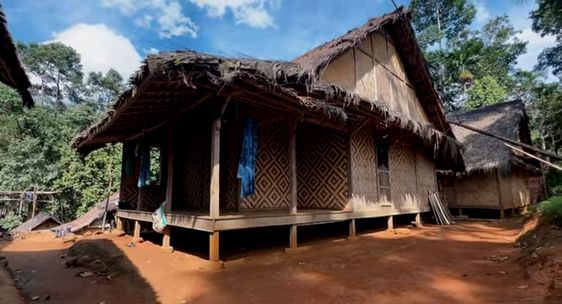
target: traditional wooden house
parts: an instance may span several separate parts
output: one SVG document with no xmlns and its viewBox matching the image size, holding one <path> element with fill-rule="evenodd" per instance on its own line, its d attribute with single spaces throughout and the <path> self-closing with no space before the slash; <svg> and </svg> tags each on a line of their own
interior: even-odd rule
<svg viewBox="0 0 562 304">
<path fill-rule="evenodd" d="M 544 196 L 544 180 L 538 163 L 506 145 L 503 141 L 469 130 L 460 126 L 453 125 L 453 131 L 456 137 L 463 145 L 463 154 L 466 166 L 466 171 L 455 176 L 448 174 L 440 176 L 440 183 L 443 194 L 450 208 L 458 208 L 462 214 L 462 209 L 489 209 L 498 210 L 502 218 L 505 211 L 520 208 L 535 203 Z M 528 121 L 523 102 L 513 101 L 480 108 L 450 117 L 451 121 L 461 123 L 512 140 L 531 145 L 531 139 Z"/>
<path fill-rule="evenodd" d="M 46 230 L 53 228 L 61 224 L 61 222 L 50 214 L 43 211 L 26 221 L 20 225 L 10 230 L 10 234 L 15 235 L 22 233 L 29 232 L 33 231 Z"/>
<path fill-rule="evenodd" d="M 123 165 L 120 195 L 121 204 L 117 214 L 120 223 L 124 220 L 135 220 L 134 236 L 139 237 L 140 222 L 152 222 L 151 214 L 164 200 L 167 225 L 210 232 L 210 260 L 218 260 L 219 231 L 268 226 L 290 226 L 290 247 L 297 246 L 297 226 L 349 220 L 351 236 L 355 234 L 355 219 L 410 214 L 419 218 L 419 213 L 428 211 L 427 192 L 437 190 L 436 168 L 450 170 L 464 170 L 459 143 L 454 139 L 429 75 L 423 55 L 418 45 L 407 14 L 400 8 L 395 12 L 369 20 L 366 24 L 314 49 L 291 62 L 225 58 L 187 51 L 162 53 L 148 57 L 139 71 L 131 80 L 132 87 L 118 99 L 106 117 L 77 137 L 74 146 L 84 154 L 110 143 L 123 142 Z M 169 246 L 169 229 L 165 229 L 163 246 Z"/>
<path fill-rule="evenodd" d="M 1 82 L 17 90 L 21 96 L 23 101 L 23 105 L 29 107 L 33 106 L 33 100 L 28 90 L 32 86 L 25 72 L 17 55 L 16 47 L 7 28 L 7 21 L 1 5 L 0 3 L 0 82 Z"/>
</svg>

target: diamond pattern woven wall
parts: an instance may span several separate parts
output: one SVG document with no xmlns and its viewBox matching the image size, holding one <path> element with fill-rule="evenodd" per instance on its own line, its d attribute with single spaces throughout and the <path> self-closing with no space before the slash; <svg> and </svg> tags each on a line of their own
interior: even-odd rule
<svg viewBox="0 0 562 304">
<path fill-rule="evenodd" d="M 348 199 L 348 173 L 347 146 L 348 142 L 346 134 L 341 132 L 309 124 L 304 124 L 299 126 L 297 133 L 297 146 L 298 208 L 323 208 L 341 210 L 346 206 Z"/>
<path fill-rule="evenodd" d="M 404 140 L 396 140 L 391 137 L 391 142 L 389 159 L 390 173 L 391 197 L 395 208 L 399 210 L 413 208 L 420 203 L 419 194 L 417 188 L 416 173 L 416 167 L 413 147 Z"/>
<path fill-rule="evenodd" d="M 270 209 L 289 208 L 290 204 L 289 200 L 290 188 L 289 161 L 289 137 L 288 126 L 286 122 L 279 122 L 263 126 L 258 126 L 258 151 L 256 167 L 256 182 L 255 193 L 246 198 L 240 198 L 240 209 Z"/>
<path fill-rule="evenodd" d="M 378 198 L 377 192 L 376 173 L 376 155 L 374 129 L 373 125 L 365 125 L 351 135 L 350 143 L 351 147 L 352 200 L 354 209 L 365 209 L 376 206 Z"/>
<path fill-rule="evenodd" d="M 237 210 L 239 205 L 238 203 L 239 195 L 239 182 L 237 178 L 237 172 L 238 166 L 242 143 L 241 138 L 242 127 L 237 124 L 222 124 L 221 141 L 221 187 L 220 191 L 221 199 L 221 209 Z"/>
</svg>

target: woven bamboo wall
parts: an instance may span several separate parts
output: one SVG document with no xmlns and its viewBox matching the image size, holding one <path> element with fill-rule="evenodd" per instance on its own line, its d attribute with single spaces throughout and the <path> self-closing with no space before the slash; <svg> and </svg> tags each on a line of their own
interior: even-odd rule
<svg viewBox="0 0 562 304">
<path fill-rule="evenodd" d="M 398 112 L 412 119 L 429 123 L 427 116 L 417 98 L 415 91 L 411 86 L 405 69 L 391 41 L 385 37 L 384 34 L 373 34 L 361 42 L 357 49 L 348 51 L 332 61 L 321 76 L 322 81 L 335 83 L 367 99 L 387 104 L 391 110 Z"/>
<path fill-rule="evenodd" d="M 191 210 L 202 209 L 207 210 L 209 205 L 210 164 L 211 138 L 211 125 L 203 123 L 199 125 L 178 126 L 175 133 L 174 143 L 175 148 L 174 161 L 175 165 L 174 172 L 174 197 L 173 210 Z"/>
<path fill-rule="evenodd" d="M 258 150 L 256 166 L 256 176 L 255 193 L 246 198 L 240 198 L 240 209 L 288 209 L 290 205 L 289 197 L 290 193 L 289 150 L 289 134 L 286 122 L 270 123 L 264 126 L 258 125 Z"/>
<path fill-rule="evenodd" d="M 389 156 L 390 175 L 391 195 L 391 200 L 395 209 L 405 212 L 411 210 L 418 210 L 421 206 L 421 201 L 417 184 L 415 154 L 413 146 L 404 140 L 392 140 Z"/>
<path fill-rule="evenodd" d="M 504 208 L 515 208 L 525 206 L 530 204 L 530 192 L 528 186 L 528 174 L 526 171 L 519 169 L 514 169 L 509 176 L 501 178 L 510 184 L 511 196 L 511 200 L 504 203 Z"/>
<path fill-rule="evenodd" d="M 351 150 L 350 156 L 351 165 L 351 179 L 352 189 L 351 202 L 354 210 L 370 209 L 378 206 L 378 199 L 376 175 L 376 155 L 374 129 L 371 124 L 362 126 L 358 131 L 352 133 L 350 140 Z"/>
<path fill-rule="evenodd" d="M 429 204 L 427 198 L 427 191 L 433 192 L 438 191 L 434 161 L 431 155 L 432 151 L 422 151 L 419 146 L 415 146 L 416 159 L 416 167 L 418 195 L 420 200 L 420 206 L 428 208 Z"/>
<path fill-rule="evenodd" d="M 495 171 L 488 173 L 482 173 L 474 174 L 457 179 L 455 187 L 457 202 L 457 207 L 474 208 L 482 207 L 493 208 L 499 208 L 499 194 L 495 175 Z"/>
<path fill-rule="evenodd" d="M 309 124 L 302 124 L 297 131 L 297 156 L 298 208 L 320 208 L 341 210 L 345 207 L 348 201 L 348 165 L 347 157 L 348 151 L 347 147 L 348 141 L 347 136 L 345 133 Z"/>
</svg>

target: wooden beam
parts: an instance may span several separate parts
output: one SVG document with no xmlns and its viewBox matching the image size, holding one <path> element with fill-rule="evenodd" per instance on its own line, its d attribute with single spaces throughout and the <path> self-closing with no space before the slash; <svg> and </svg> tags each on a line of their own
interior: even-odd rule
<svg viewBox="0 0 562 304">
<path fill-rule="evenodd" d="M 144 135 L 142 134 L 148 133 L 161 127 L 169 123 L 173 122 L 177 120 L 182 116 L 215 95 L 212 93 L 208 93 L 198 100 L 192 103 L 188 106 L 177 112 L 173 115 L 167 119 L 153 126 L 143 130 L 132 136 L 125 141 L 130 141 L 138 138 Z"/>
<path fill-rule="evenodd" d="M 298 247 L 297 228 L 299 226 L 295 225 L 291 225 L 290 228 L 289 248 L 291 249 L 295 249 Z"/>
<path fill-rule="evenodd" d="M 221 122 L 221 117 L 215 119 L 212 123 L 211 146 L 211 169 L 210 192 L 210 200 L 209 204 L 210 208 L 209 210 L 211 218 L 218 218 L 220 215 L 220 144 Z"/>
<path fill-rule="evenodd" d="M 220 260 L 219 249 L 219 231 L 215 231 L 210 233 L 209 246 L 209 260 L 214 262 L 218 262 Z"/>
<path fill-rule="evenodd" d="M 171 212 L 173 210 L 172 206 L 173 202 L 173 195 L 174 173 L 174 130 L 171 126 L 168 130 L 167 147 L 167 167 L 166 190 L 166 207 L 165 209 L 167 213 Z"/>
<path fill-rule="evenodd" d="M 296 136 L 296 132 L 297 124 L 296 120 L 292 119 L 289 122 L 289 131 L 290 133 L 289 144 L 290 182 L 290 201 L 291 205 L 290 214 L 297 214 L 298 199 L 297 186 L 298 179 L 297 172 L 297 164 L 296 147 L 297 143 Z"/>
<path fill-rule="evenodd" d="M 482 134 L 499 140 L 520 147 L 527 149 L 540 154 L 546 156 L 559 160 L 562 160 L 562 156 L 556 154 L 549 151 L 542 150 L 527 144 L 512 140 L 511 139 L 496 135 L 487 131 L 476 128 L 459 122 L 454 122 L 449 120 L 448 123 L 459 126 L 474 132 Z"/>
</svg>

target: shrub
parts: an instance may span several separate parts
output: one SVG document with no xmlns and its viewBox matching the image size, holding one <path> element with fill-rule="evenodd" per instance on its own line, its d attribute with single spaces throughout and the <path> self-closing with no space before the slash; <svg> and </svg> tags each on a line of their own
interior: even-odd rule
<svg viewBox="0 0 562 304">
<path fill-rule="evenodd" d="M 542 221 L 549 222 L 558 226 L 562 226 L 562 196 L 554 196 L 544 201 L 539 204 L 538 209 Z"/>
</svg>

